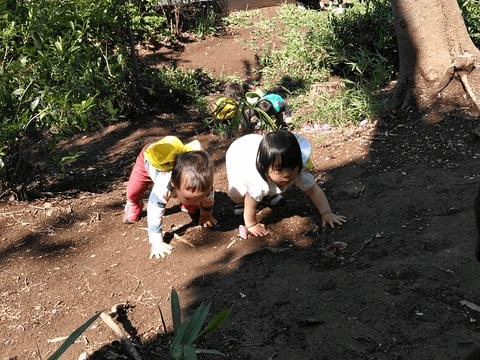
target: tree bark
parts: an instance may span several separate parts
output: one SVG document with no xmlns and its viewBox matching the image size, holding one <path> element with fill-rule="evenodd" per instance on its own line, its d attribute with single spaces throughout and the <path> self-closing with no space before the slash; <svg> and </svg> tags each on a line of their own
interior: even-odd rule
<svg viewBox="0 0 480 360">
<path fill-rule="evenodd" d="M 400 59 L 399 78 L 396 89 L 396 106 L 403 110 L 414 104 L 420 111 L 426 111 L 441 98 L 447 96 L 449 101 L 455 101 L 453 93 L 459 94 L 458 88 L 468 96 L 473 106 L 480 110 L 480 105 L 478 101 L 480 97 L 480 75 L 480 52 L 475 46 L 469 36 L 459 7 L 456 0 L 390 0 L 395 20 L 395 31 L 397 38 Z M 450 86 L 458 87 L 456 91 L 444 92 Z"/>
</svg>

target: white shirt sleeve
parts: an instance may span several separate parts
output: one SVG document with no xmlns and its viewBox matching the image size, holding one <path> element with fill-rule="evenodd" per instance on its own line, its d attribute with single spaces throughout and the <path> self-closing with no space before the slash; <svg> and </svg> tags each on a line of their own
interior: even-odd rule
<svg viewBox="0 0 480 360">
<path fill-rule="evenodd" d="M 154 184 L 150 194 L 147 206 L 147 220 L 149 237 L 152 234 L 161 233 L 162 229 L 162 219 L 165 211 L 165 207 L 171 195 L 171 191 L 169 189 L 169 185 L 171 177 L 171 172 L 162 172 L 154 169 L 146 159 L 145 163 L 145 167 Z"/>
</svg>

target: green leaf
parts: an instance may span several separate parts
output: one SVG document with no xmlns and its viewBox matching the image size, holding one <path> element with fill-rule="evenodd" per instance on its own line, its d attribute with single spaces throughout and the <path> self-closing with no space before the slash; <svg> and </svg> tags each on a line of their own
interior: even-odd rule
<svg viewBox="0 0 480 360">
<path fill-rule="evenodd" d="M 230 315 L 230 311 L 229 310 L 225 310 L 215 315 L 215 316 L 203 330 L 201 334 L 201 335 L 213 333 L 215 331 L 228 319 Z"/>
<path fill-rule="evenodd" d="M 172 343 L 170 347 L 170 353 L 173 354 L 180 354 L 184 351 L 180 350 L 182 349 L 184 344 L 183 342 L 184 334 L 189 322 L 189 320 L 187 320 L 183 325 L 183 326 L 178 329 L 174 336 Z"/>
<path fill-rule="evenodd" d="M 245 98 L 249 104 L 255 104 L 261 99 L 261 95 L 258 94 L 258 93 L 250 91 L 245 94 Z"/>
<path fill-rule="evenodd" d="M 198 353 L 213 354 L 225 356 L 226 355 L 217 350 L 200 349 L 195 349 L 196 353 Z"/>
<path fill-rule="evenodd" d="M 61 37 L 59 37 L 59 40 L 58 40 L 54 43 L 55 47 L 58 51 L 61 54 L 63 51 L 63 45 Z"/>
<path fill-rule="evenodd" d="M 272 119 L 266 112 L 259 108 L 255 108 L 255 110 L 257 113 L 259 118 L 262 122 L 267 124 L 270 130 L 274 131 L 277 130 L 277 126 L 275 122 Z"/>
<path fill-rule="evenodd" d="M 174 329 L 175 334 L 176 334 L 178 329 L 180 329 L 181 325 L 181 321 L 180 306 L 178 295 L 174 288 L 173 290 L 172 288 L 171 295 L 171 304 L 172 318 Z"/>
<path fill-rule="evenodd" d="M 208 314 L 210 308 L 210 304 L 205 305 L 202 303 L 197 309 L 191 318 L 185 332 L 182 343 L 187 345 L 191 344 L 198 338 L 204 322 Z"/>
<path fill-rule="evenodd" d="M 197 359 L 197 355 L 195 350 L 193 346 L 189 345 L 186 345 L 184 348 L 184 354 L 183 352 L 184 358 L 182 359 L 187 360 L 195 360 Z"/>
<path fill-rule="evenodd" d="M 19 88 L 12 92 L 14 93 L 11 93 L 15 96 L 22 97 L 24 95 L 25 91 L 25 89 L 23 88 Z"/>
<path fill-rule="evenodd" d="M 48 360 L 55 360 L 59 359 L 61 355 L 63 355 L 70 346 L 80 337 L 83 332 L 87 330 L 90 325 L 100 316 L 101 312 L 102 311 L 100 311 L 88 320 L 71 334 L 58 349 L 57 351 L 48 358 Z"/>
<path fill-rule="evenodd" d="M 31 102 L 30 107 L 30 108 L 33 112 L 38 105 L 40 101 L 40 98 L 38 97 L 36 98 Z"/>
</svg>

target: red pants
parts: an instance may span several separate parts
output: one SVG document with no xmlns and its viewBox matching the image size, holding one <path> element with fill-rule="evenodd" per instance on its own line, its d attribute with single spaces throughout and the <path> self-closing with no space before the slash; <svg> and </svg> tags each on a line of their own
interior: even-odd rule
<svg viewBox="0 0 480 360">
<path fill-rule="evenodd" d="M 145 168 L 144 159 L 144 152 L 148 145 L 143 148 L 141 152 L 138 156 L 136 160 L 135 164 L 132 170 L 129 180 L 127 184 L 127 201 L 129 201 L 138 204 L 142 199 L 146 190 L 153 182 L 147 172 Z"/>
</svg>

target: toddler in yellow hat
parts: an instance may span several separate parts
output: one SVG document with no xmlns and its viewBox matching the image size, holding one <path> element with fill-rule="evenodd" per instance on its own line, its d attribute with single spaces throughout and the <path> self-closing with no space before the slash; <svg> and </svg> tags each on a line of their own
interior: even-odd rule
<svg viewBox="0 0 480 360">
<path fill-rule="evenodd" d="M 147 217 L 149 241 L 152 247 L 150 257 L 164 257 L 171 253 L 172 247 L 163 241 L 162 226 L 162 220 L 167 202 L 174 197 L 180 201 L 182 210 L 187 211 L 191 214 L 199 214 L 199 224 L 210 227 L 214 226 L 217 222 L 213 215 L 214 196 L 213 185 L 213 165 L 207 153 L 201 149 L 200 143 L 196 140 L 184 145 L 176 136 L 168 136 L 155 143 L 150 144 L 143 148 L 137 159 L 127 184 L 127 200 L 123 219 L 123 223 L 133 223 L 139 220 L 143 207 L 142 200 L 147 187 L 153 183 L 147 207 Z"/>
</svg>

